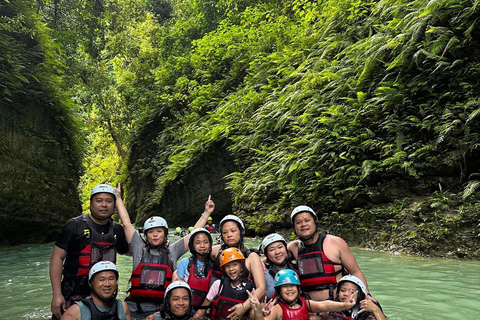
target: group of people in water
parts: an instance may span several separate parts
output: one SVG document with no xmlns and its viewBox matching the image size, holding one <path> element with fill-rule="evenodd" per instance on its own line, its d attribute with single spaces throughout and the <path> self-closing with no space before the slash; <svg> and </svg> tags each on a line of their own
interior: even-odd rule
<svg viewBox="0 0 480 320">
<path fill-rule="evenodd" d="M 309 206 L 298 206 L 291 212 L 291 221 L 298 239 L 289 243 L 279 234 L 271 234 L 263 239 L 260 252 L 246 248 L 244 243 L 245 227 L 243 221 L 235 215 L 226 215 L 220 222 L 217 230 L 220 234 L 221 244 L 214 245 L 211 232 L 208 228 L 215 205 L 209 196 L 203 212 L 190 233 L 173 243 L 168 241 L 168 224 L 162 217 L 154 216 L 145 221 L 142 236 L 133 226 L 122 200 L 120 185 L 116 188 L 103 184 L 93 188 L 90 199 L 90 214 L 71 219 L 65 224 L 55 244 L 50 263 L 50 276 L 53 296 L 51 305 L 52 319 L 76 319 L 80 320 L 115 319 L 130 320 L 132 315 L 150 320 L 175 319 L 272 319 L 369 319 L 382 320 L 386 319 L 378 302 L 370 295 L 365 277 L 361 271 L 353 254 L 343 239 L 317 230 L 317 215 Z M 130 287 L 125 302 L 117 299 L 119 272 L 115 264 L 117 253 L 131 255 L 133 259 Z M 111 219 L 115 206 L 122 222 L 122 226 Z M 191 253 L 190 257 L 177 261 L 187 250 Z"/>
<path fill-rule="evenodd" d="M 208 217 L 207 222 L 207 224 L 203 227 L 212 234 L 220 233 L 219 232 L 219 231 L 215 224 L 213 224 L 213 220 L 212 217 Z M 191 226 L 186 230 L 179 227 L 176 228 L 173 234 L 174 236 L 185 237 L 186 235 L 191 233 L 194 229 L 195 228 Z M 187 231 L 188 229 L 188 233 Z"/>
</svg>

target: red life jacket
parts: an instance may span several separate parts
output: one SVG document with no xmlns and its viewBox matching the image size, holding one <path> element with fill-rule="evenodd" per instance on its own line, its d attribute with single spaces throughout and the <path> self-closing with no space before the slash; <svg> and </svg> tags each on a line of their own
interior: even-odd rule
<svg viewBox="0 0 480 320">
<path fill-rule="evenodd" d="M 288 307 L 283 301 L 279 301 L 278 305 L 279 304 L 282 310 L 282 319 L 285 320 L 308 320 L 309 318 L 308 310 L 307 305 L 305 298 L 301 297 L 300 298 L 301 307 L 297 309 L 293 309 Z"/>
<path fill-rule="evenodd" d="M 154 255 L 150 254 L 150 247 L 147 245 L 144 249 L 141 263 L 137 267 L 132 273 L 131 279 L 131 287 L 129 291 L 129 297 L 133 300 L 142 300 L 146 301 L 156 299 L 156 303 L 161 303 L 165 295 L 165 290 L 172 281 L 172 273 L 171 262 L 168 256 L 168 250 L 162 250 L 161 255 Z"/>
<path fill-rule="evenodd" d="M 247 289 L 250 293 L 254 287 L 254 283 L 249 279 L 244 279 L 245 285 L 241 290 L 236 290 L 239 288 L 232 288 L 229 277 L 223 277 L 221 280 L 220 289 L 219 293 L 213 302 L 214 307 L 211 313 L 211 319 L 215 320 L 226 319 L 228 315 L 232 313 L 232 312 L 228 310 L 237 304 L 245 302 L 249 297 L 246 291 Z"/>
<path fill-rule="evenodd" d="M 197 274 L 197 267 L 192 258 L 190 258 L 188 267 L 189 274 L 187 282 L 191 289 L 192 293 L 192 303 L 195 309 L 198 309 L 203 303 L 205 299 L 211 285 L 211 281 L 213 272 L 213 268 L 208 268 L 208 271 L 204 278 L 198 277 Z M 207 263 L 211 263 L 210 260 L 205 262 L 205 268 Z"/>
<path fill-rule="evenodd" d="M 86 237 L 87 244 L 84 249 L 80 251 L 78 265 L 78 270 L 76 276 L 88 276 L 91 267 L 96 263 L 100 261 L 110 261 L 116 264 L 116 237 L 114 233 L 113 221 L 109 221 L 109 230 L 107 234 L 101 234 L 95 231 L 94 223 L 88 215 L 83 215 L 82 218 L 85 225 L 84 233 Z"/>
<path fill-rule="evenodd" d="M 217 232 L 214 227 L 213 225 L 208 225 L 208 223 L 205 227 L 205 229 L 211 233 L 217 233 Z"/>
<path fill-rule="evenodd" d="M 331 299 L 333 299 L 333 289 L 335 288 L 337 281 L 337 275 L 343 272 L 343 267 L 340 263 L 334 263 L 325 256 L 323 248 L 323 243 L 326 236 L 326 232 L 322 232 L 315 243 L 310 245 L 306 245 L 302 242 L 300 242 L 298 249 L 297 267 L 302 289 L 304 291 L 316 291 L 329 289 L 330 291 Z M 335 265 L 341 265 L 342 269 L 335 271 Z"/>
</svg>

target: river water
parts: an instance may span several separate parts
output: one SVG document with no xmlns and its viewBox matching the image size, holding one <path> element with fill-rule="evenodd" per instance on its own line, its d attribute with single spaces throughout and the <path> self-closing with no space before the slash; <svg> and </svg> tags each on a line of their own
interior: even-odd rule
<svg viewBox="0 0 480 320">
<path fill-rule="evenodd" d="M 402 256 L 393 256 L 387 253 L 369 251 L 352 248 L 360 266 L 366 277 L 371 292 L 380 302 L 388 319 L 393 320 L 432 319 L 480 319 L 480 261 L 464 261 Z M 51 290 L 48 272 L 50 257 L 54 243 L 37 245 L 26 245 L 0 250 L 0 319 L 48 319 L 50 312 Z M 124 298 L 128 280 L 132 266 L 131 257 L 119 256 L 118 263 L 120 274 L 120 289 L 119 298 Z M 261 241 L 257 239 L 248 239 L 247 247 L 255 247 Z"/>
</svg>

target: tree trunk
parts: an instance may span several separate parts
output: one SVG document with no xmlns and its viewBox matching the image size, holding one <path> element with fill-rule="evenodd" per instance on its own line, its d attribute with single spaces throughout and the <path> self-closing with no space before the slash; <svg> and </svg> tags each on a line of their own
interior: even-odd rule
<svg viewBox="0 0 480 320">
<path fill-rule="evenodd" d="M 110 119 L 109 118 L 107 122 L 108 124 L 108 128 L 109 132 L 113 139 L 115 143 L 119 156 L 123 159 L 126 155 L 127 154 L 125 150 L 123 148 L 119 138 L 118 138 L 113 127 Z"/>
</svg>

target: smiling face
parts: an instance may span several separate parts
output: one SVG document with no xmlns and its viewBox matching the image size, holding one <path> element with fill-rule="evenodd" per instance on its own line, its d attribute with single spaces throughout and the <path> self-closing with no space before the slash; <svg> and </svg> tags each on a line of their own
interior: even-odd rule
<svg viewBox="0 0 480 320">
<path fill-rule="evenodd" d="M 293 302 L 297 299 L 299 291 L 297 285 L 291 284 L 285 284 L 287 285 L 282 285 L 280 288 L 280 294 L 283 300 L 288 304 Z"/>
<path fill-rule="evenodd" d="M 241 276 L 243 273 L 243 266 L 241 262 L 241 261 L 236 260 L 238 261 L 233 261 L 228 263 L 223 266 L 225 274 L 229 277 L 232 282 L 235 281 L 239 280 Z"/>
<path fill-rule="evenodd" d="M 190 303 L 190 297 L 188 292 L 187 289 L 183 288 L 179 288 L 172 290 L 170 298 L 170 310 L 173 315 L 177 317 L 182 317 L 186 315 L 189 309 Z"/>
<path fill-rule="evenodd" d="M 92 281 L 92 285 L 93 289 L 98 296 L 103 299 L 107 300 L 112 298 L 117 289 L 117 277 L 114 271 L 104 271 L 98 273 L 94 275 L 94 277 Z"/>
<path fill-rule="evenodd" d="M 240 241 L 240 230 L 237 223 L 233 221 L 226 221 L 222 226 L 221 235 L 222 233 L 222 239 L 225 244 L 229 247 L 233 247 L 237 246 Z"/>
<path fill-rule="evenodd" d="M 267 246 L 266 251 L 265 249 L 265 254 L 269 260 L 273 263 L 277 265 L 283 265 L 287 258 L 287 250 L 284 243 L 281 241 L 277 241 Z"/>
<path fill-rule="evenodd" d="M 99 193 L 92 196 L 90 203 L 90 209 L 91 215 L 94 221 L 98 223 L 98 222 L 102 222 L 107 220 L 113 213 L 115 201 L 113 195 L 108 193 Z"/>
<path fill-rule="evenodd" d="M 193 245 L 195 252 L 201 254 L 199 255 L 203 255 L 207 254 L 210 248 L 210 241 L 208 237 L 205 233 L 201 232 L 194 236 Z"/>
<path fill-rule="evenodd" d="M 154 246 L 158 246 L 164 243 L 166 233 L 164 228 L 162 227 L 155 227 L 147 230 L 145 235 L 147 240 L 150 245 Z"/>
<path fill-rule="evenodd" d="M 356 284 L 346 281 L 342 283 L 341 283 L 338 294 L 339 301 L 344 302 L 350 299 L 350 298 L 354 293 L 358 291 L 358 288 Z"/>
<path fill-rule="evenodd" d="M 300 239 L 307 239 L 313 235 L 316 231 L 316 224 L 314 219 L 312 215 L 308 212 L 301 212 L 294 217 L 294 226 L 295 232 Z"/>
</svg>

